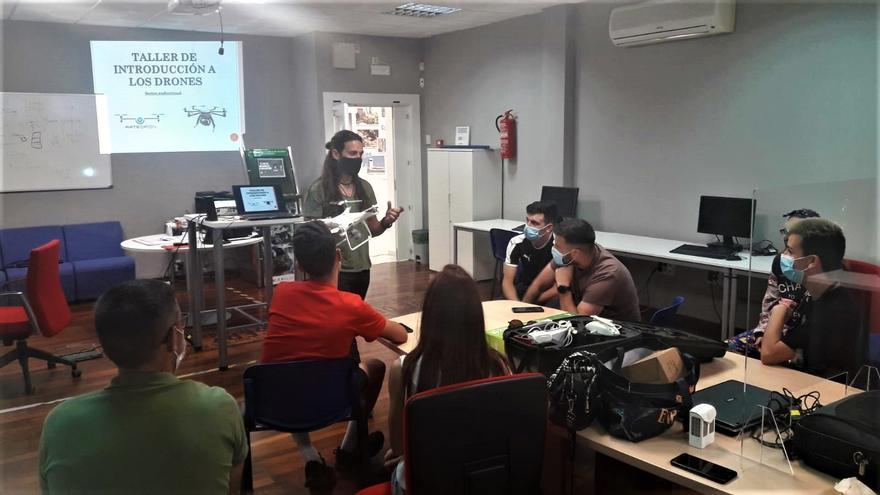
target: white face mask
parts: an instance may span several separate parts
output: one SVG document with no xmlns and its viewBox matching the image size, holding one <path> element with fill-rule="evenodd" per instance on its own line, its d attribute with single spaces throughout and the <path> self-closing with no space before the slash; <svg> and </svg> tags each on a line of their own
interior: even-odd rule
<svg viewBox="0 0 880 495">
<path fill-rule="evenodd" d="M 187 347 L 186 344 L 185 334 L 183 330 L 179 328 L 175 327 L 175 331 L 178 332 L 183 336 L 184 340 L 183 348 L 181 352 L 173 351 L 176 359 L 175 366 L 174 370 L 177 371 L 186 354 Z"/>
</svg>

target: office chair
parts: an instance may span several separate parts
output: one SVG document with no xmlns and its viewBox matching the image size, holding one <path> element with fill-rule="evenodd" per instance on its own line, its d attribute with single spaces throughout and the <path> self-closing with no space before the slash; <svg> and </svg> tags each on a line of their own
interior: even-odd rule
<svg viewBox="0 0 880 495">
<path fill-rule="evenodd" d="M 670 306 L 657 310 L 652 316 L 650 320 L 650 324 L 658 326 L 662 326 L 666 327 L 671 326 L 673 319 L 677 312 L 680 306 L 684 303 L 685 299 L 683 296 L 676 296 Z"/>
<path fill-rule="evenodd" d="M 22 369 L 26 394 L 33 394 L 35 390 L 31 382 L 28 360 L 34 358 L 47 361 L 48 368 L 52 369 L 58 364 L 70 366 L 73 378 L 82 375 L 74 362 L 28 346 L 26 341 L 31 335 L 39 334 L 45 337 L 51 337 L 59 333 L 67 327 L 72 317 L 61 283 L 59 264 L 60 241 L 56 239 L 32 250 L 29 259 L 25 294 L 19 291 L 3 292 L 0 296 L 7 296 L 18 301 L 20 305 L 0 307 L 0 338 L 6 346 L 10 346 L 14 341 L 17 347 L 0 358 L 0 368 L 18 359 Z"/>
<path fill-rule="evenodd" d="M 244 467 L 242 479 L 242 492 L 249 492 L 253 490 L 252 451 L 250 447 L 250 433 L 254 431 L 272 430 L 291 433 L 303 433 L 318 430 L 338 422 L 353 420 L 357 421 L 358 445 L 367 446 L 367 421 L 361 398 L 365 376 L 355 361 L 349 358 L 341 358 L 254 365 L 246 369 L 243 376 L 245 404 L 243 416 L 249 450 Z M 362 466 L 368 466 L 367 448 L 361 448 Z"/>
<path fill-rule="evenodd" d="M 503 277 L 503 272 L 501 268 L 506 259 L 507 247 L 511 239 L 517 235 L 517 232 L 501 229 L 490 229 L 490 238 L 491 246 L 495 260 L 495 265 L 493 273 L 492 290 L 491 288 L 490 299 L 495 299 L 496 288 L 499 276 Z"/>
<path fill-rule="evenodd" d="M 417 394 L 408 399 L 405 410 L 405 425 L 404 454 L 408 495 L 461 494 L 466 493 L 520 495 L 540 493 L 540 487 L 547 420 L 547 397 L 546 378 L 537 372 L 479 380 L 441 387 Z M 391 493 L 391 483 L 385 483 L 362 490 L 357 495 L 379 495 Z"/>
</svg>

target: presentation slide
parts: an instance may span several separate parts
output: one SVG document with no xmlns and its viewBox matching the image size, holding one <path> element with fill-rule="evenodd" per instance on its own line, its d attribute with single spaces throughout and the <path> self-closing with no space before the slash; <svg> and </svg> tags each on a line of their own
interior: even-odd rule
<svg viewBox="0 0 880 495">
<path fill-rule="evenodd" d="M 279 209 L 275 194 L 274 186 L 253 186 L 241 188 L 242 205 L 245 213 L 253 213 L 271 211 L 276 211 Z"/>
<path fill-rule="evenodd" d="M 91 41 L 91 47 L 94 93 L 105 95 L 106 107 L 98 109 L 101 153 L 183 152 L 194 151 L 237 151 L 240 147 L 244 124 L 240 42 L 226 42 L 224 55 L 218 55 L 219 43 L 214 41 Z"/>
</svg>

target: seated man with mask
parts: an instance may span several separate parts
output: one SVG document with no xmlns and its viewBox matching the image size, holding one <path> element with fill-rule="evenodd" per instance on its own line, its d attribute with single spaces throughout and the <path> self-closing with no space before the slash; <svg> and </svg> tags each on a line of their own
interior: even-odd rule
<svg viewBox="0 0 880 495">
<path fill-rule="evenodd" d="M 570 313 L 599 316 L 626 321 L 640 321 L 640 312 L 637 291 L 630 272 L 616 257 L 595 242 L 595 232 L 592 226 L 584 220 L 574 218 L 566 220 L 556 225 L 554 245 L 552 249 L 553 260 L 543 270 L 528 289 L 524 298 L 526 303 L 535 303 L 541 294 L 554 287 L 559 295 L 560 309 Z"/>
<path fill-rule="evenodd" d="M 39 476 L 42 493 L 115 493 L 138 494 L 203 493 L 239 493 L 243 461 L 247 454 L 246 434 L 237 402 L 223 389 L 191 380 L 180 380 L 174 374 L 184 357 L 186 346 L 181 315 L 173 290 L 168 284 L 154 280 L 134 280 L 113 287 L 100 297 L 95 306 L 95 328 L 104 353 L 120 370 L 104 390 L 79 396 L 61 403 L 46 416 L 40 444 Z"/>
<path fill-rule="evenodd" d="M 818 373 L 857 370 L 863 358 L 854 354 L 853 350 L 861 333 L 860 316 L 850 290 L 840 286 L 846 242 L 844 235 L 839 226 L 828 220 L 810 217 L 792 225 L 788 233 L 786 250 L 780 258 L 779 268 L 782 276 L 803 290 L 781 293 L 781 302 L 772 308 L 764 335 L 759 344 L 762 363 L 770 365 L 791 362 Z"/>
<path fill-rule="evenodd" d="M 530 285 L 547 264 L 552 260 L 553 231 L 554 225 L 559 222 L 557 205 L 553 201 L 538 201 L 528 205 L 526 209 L 526 225 L 522 234 L 512 238 L 508 244 L 506 258 L 503 271 L 502 291 L 506 299 L 517 301 L 521 299 Z"/>
</svg>

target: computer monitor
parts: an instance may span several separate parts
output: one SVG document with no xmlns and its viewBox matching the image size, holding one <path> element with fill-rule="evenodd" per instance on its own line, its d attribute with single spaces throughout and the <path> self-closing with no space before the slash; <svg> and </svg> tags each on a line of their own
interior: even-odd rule
<svg viewBox="0 0 880 495">
<path fill-rule="evenodd" d="M 557 206 L 559 215 L 564 218 L 571 218 L 576 217 L 577 204 L 578 200 L 579 188 L 571 187 L 543 186 L 542 188 L 541 201 L 554 201 Z"/>
<path fill-rule="evenodd" d="M 710 196 L 701 196 L 699 210 L 698 233 L 711 234 L 724 237 L 722 242 L 710 243 L 709 246 L 717 246 L 740 250 L 742 248 L 734 242 L 733 237 L 750 238 L 755 200 L 747 198 L 737 198 Z"/>
<path fill-rule="evenodd" d="M 280 185 L 267 186 L 233 186 L 233 191 L 235 198 L 236 206 L 240 215 L 285 212 L 285 204 Z"/>
<path fill-rule="evenodd" d="M 292 157 L 292 148 L 253 149 L 241 149 L 242 158 L 248 177 L 249 184 L 253 186 L 280 186 L 285 200 L 295 214 L 299 214 L 301 195 Z"/>
</svg>

